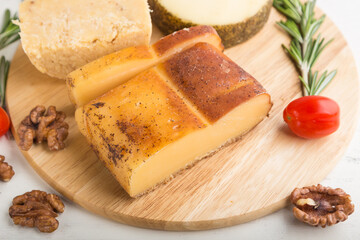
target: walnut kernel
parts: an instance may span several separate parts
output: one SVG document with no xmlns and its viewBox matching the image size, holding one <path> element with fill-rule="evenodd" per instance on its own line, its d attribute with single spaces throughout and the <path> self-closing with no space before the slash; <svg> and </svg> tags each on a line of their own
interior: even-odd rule
<svg viewBox="0 0 360 240">
<path fill-rule="evenodd" d="M 65 122 L 66 114 L 60 111 L 56 111 L 56 107 L 51 106 L 46 110 L 44 106 L 38 105 L 30 111 L 30 114 L 23 120 L 19 126 L 17 131 L 20 139 L 19 144 L 20 148 L 25 151 L 30 149 L 34 141 L 37 143 L 41 143 L 47 141 L 49 149 L 53 151 L 58 150 L 65 148 L 64 142 L 68 135 L 69 125 Z"/>
<path fill-rule="evenodd" d="M 0 180 L 5 182 L 10 181 L 12 177 L 13 177 L 15 173 L 12 167 L 12 166 L 5 162 L 5 157 L 1 155 L 0 156 Z"/>
<path fill-rule="evenodd" d="M 291 202 L 295 205 L 293 209 L 294 216 L 299 220 L 313 226 L 319 226 L 324 227 L 333 225 L 346 220 L 350 214 L 352 214 L 354 210 L 354 206 L 351 202 L 350 195 L 346 194 L 341 188 L 333 189 L 329 187 L 325 187 L 319 184 L 317 186 L 313 186 L 301 188 L 297 188 L 292 191 L 290 198 Z"/>
<path fill-rule="evenodd" d="M 13 205 L 9 209 L 9 215 L 13 220 L 14 224 L 23 226 L 32 227 L 36 227 L 42 232 L 51 232 L 55 231 L 58 227 L 59 223 L 55 218 L 59 215 L 56 213 L 60 213 L 64 211 L 64 204 L 58 196 L 54 194 L 48 194 L 45 192 L 37 190 L 34 190 L 18 196 L 13 199 Z"/>
</svg>

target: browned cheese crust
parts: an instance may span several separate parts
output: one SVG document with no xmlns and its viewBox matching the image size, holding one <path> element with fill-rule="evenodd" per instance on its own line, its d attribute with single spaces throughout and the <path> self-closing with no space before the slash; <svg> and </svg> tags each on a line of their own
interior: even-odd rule
<svg viewBox="0 0 360 240">
<path fill-rule="evenodd" d="M 183 95 L 191 101 L 202 114 L 206 117 L 209 122 L 214 123 L 240 104 L 259 94 L 266 93 L 266 91 L 254 78 L 221 52 L 209 44 L 205 43 L 198 43 L 197 45 L 175 56 L 163 64 L 165 71 Z"/>
</svg>

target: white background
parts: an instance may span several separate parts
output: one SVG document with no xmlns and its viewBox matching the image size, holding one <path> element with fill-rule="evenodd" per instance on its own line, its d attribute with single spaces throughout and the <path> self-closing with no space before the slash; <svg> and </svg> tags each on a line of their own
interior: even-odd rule
<svg viewBox="0 0 360 240">
<path fill-rule="evenodd" d="M 16 174 L 9 183 L 0 183 L 0 239 L 4 240 L 17 239 L 114 239 L 197 239 L 282 239 L 325 239 L 329 240 L 336 239 L 360 239 L 360 211 L 359 207 L 360 199 L 360 131 L 358 130 L 346 154 L 333 171 L 321 184 L 336 187 L 340 187 L 352 195 L 356 211 L 347 221 L 326 229 L 310 227 L 295 220 L 290 207 L 284 209 L 260 219 L 240 225 L 216 230 L 192 232 L 169 232 L 143 229 L 120 224 L 88 212 L 75 204 L 65 199 L 66 209 L 59 217 L 60 226 L 54 233 L 48 234 L 40 233 L 35 229 L 15 226 L 7 213 L 13 197 L 34 189 L 38 189 L 50 192 L 56 191 L 43 181 L 29 165 L 14 143 L 4 137 L 0 138 L 0 154 L 5 155 L 8 162 L 14 167 Z M 318 4 L 340 29 L 345 36 L 357 61 L 358 70 L 360 61 L 360 0 L 319 0 Z M 1 18 L 5 8 L 10 8 L 13 12 L 17 10 L 20 0 L 0 0 L 0 14 Z M 7 59 L 11 59 L 18 44 L 14 44 L 5 50 L 0 51 L 0 55 L 5 55 Z M 335 79 L 339 82 L 344 79 Z"/>
</svg>

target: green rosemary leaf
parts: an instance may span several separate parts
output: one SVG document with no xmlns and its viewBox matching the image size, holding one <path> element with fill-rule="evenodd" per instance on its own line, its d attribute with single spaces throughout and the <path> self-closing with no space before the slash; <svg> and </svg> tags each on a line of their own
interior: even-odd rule
<svg viewBox="0 0 360 240">
<path fill-rule="evenodd" d="M 4 14 L 3 23 L 3 25 L 1 29 L 1 32 L 4 32 L 8 25 L 10 20 L 10 11 L 7 9 Z"/>
<path fill-rule="evenodd" d="M 284 22 L 283 21 L 276 23 L 281 27 L 290 35 L 298 40 L 299 42 L 303 42 L 303 40 L 300 32 L 299 31 L 295 22 L 291 20 L 286 20 L 288 21 Z"/>
<path fill-rule="evenodd" d="M 310 87 L 310 94 L 308 95 L 311 95 L 311 92 L 314 87 L 317 80 L 316 80 L 318 76 L 318 71 L 316 71 L 313 75 L 312 71 L 309 71 L 309 77 L 308 81 L 310 86 L 309 89 Z"/>
<path fill-rule="evenodd" d="M 282 12 L 289 17 L 297 23 L 301 20 L 301 18 L 299 14 L 298 13 L 288 9 L 286 9 Z"/>
<path fill-rule="evenodd" d="M 298 53 L 297 49 L 292 47 L 289 48 L 289 50 L 286 46 L 282 45 L 283 49 L 289 54 L 295 63 L 300 64 L 302 60 L 301 61 L 301 57 Z"/>
<path fill-rule="evenodd" d="M 312 21 L 311 14 L 310 6 L 309 4 L 305 4 L 305 10 L 303 12 L 302 19 L 301 17 L 300 26 L 303 37 L 304 36 L 308 35 L 305 33 L 307 33 Z"/>
<path fill-rule="evenodd" d="M 309 63 L 310 69 L 313 66 L 319 56 L 320 53 L 319 52 L 321 46 L 324 40 L 325 39 L 321 39 L 321 35 L 319 35 L 316 40 L 313 40 L 311 44 L 312 46 L 311 51 L 308 57 L 306 58 L 308 63 Z"/>
<path fill-rule="evenodd" d="M 5 106 L 5 94 L 7 79 L 9 68 L 10 63 L 6 60 L 4 56 L 3 55 L 0 59 L 0 106 L 4 108 Z"/>
<path fill-rule="evenodd" d="M 301 18 L 302 10 L 301 2 L 298 0 L 295 0 L 291 1 L 286 1 L 288 2 L 288 6 L 290 5 L 292 6 L 292 10 L 293 8 L 295 12 L 296 11 L 299 15 Z"/>
<path fill-rule="evenodd" d="M 310 58 L 313 53 L 314 44 L 313 43 L 315 42 L 311 41 L 307 44 L 307 46 L 304 50 L 305 52 L 303 57 L 304 61 L 304 62 L 308 63 L 309 58 Z M 309 64 L 308 64 L 309 66 L 311 65 Z"/>
<path fill-rule="evenodd" d="M 308 93 L 309 91 L 310 93 L 310 89 L 307 82 L 302 78 L 304 77 L 299 76 L 299 78 L 303 84 L 303 85 Z"/>
<path fill-rule="evenodd" d="M 307 31 L 306 37 L 307 39 L 311 39 L 315 34 L 320 27 L 323 22 L 325 18 L 325 16 L 324 14 L 321 18 L 313 22 L 309 28 L 308 33 Z"/>
<path fill-rule="evenodd" d="M 296 63 L 300 65 L 302 64 L 303 60 L 301 54 L 301 50 L 299 42 L 294 39 L 294 40 L 291 41 L 290 48 L 292 52 L 293 52 L 296 57 Z"/>
<path fill-rule="evenodd" d="M 329 40 L 327 43 L 323 44 L 325 40 L 324 37 L 319 44 L 319 48 L 318 48 L 314 58 L 313 60 L 312 58 L 310 63 L 312 67 L 314 65 L 321 54 L 325 47 L 329 45 L 333 40 L 334 39 Z"/>
<path fill-rule="evenodd" d="M 322 39 L 318 52 L 318 54 L 319 56 L 322 52 L 334 39 L 330 39 L 329 41 L 324 44 L 322 43 L 326 40 L 324 39 Z"/>
<path fill-rule="evenodd" d="M 283 8 L 283 13 L 287 16 L 291 18 L 297 23 L 301 21 L 301 15 L 302 11 L 300 7 L 300 10 L 297 5 L 295 5 L 291 2 L 287 0 L 284 0 L 285 6 L 288 8 Z"/>
<path fill-rule="evenodd" d="M 316 89 L 319 83 L 324 81 L 325 77 L 326 79 L 327 71 L 326 71 L 318 78 L 320 79 L 315 78 L 312 80 L 314 83 L 312 87 L 310 89 L 310 94 L 308 95 L 314 95 L 317 89 Z"/>
<path fill-rule="evenodd" d="M 19 34 L 18 34 L 20 31 L 19 27 L 12 22 L 13 20 L 17 20 L 18 18 L 16 14 L 15 13 L 12 17 L 9 10 L 6 10 L 4 14 L 4 23 L 1 29 L 0 36 L 0 50 L 4 48 L 12 43 L 16 41 L 20 38 Z"/>
<path fill-rule="evenodd" d="M 313 95 L 317 95 L 319 94 L 326 88 L 336 75 L 337 74 L 337 70 L 334 70 L 328 74 L 325 78 L 320 81 L 320 79 L 317 85 L 314 93 L 313 94 Z M 327 73 L 326 71 L 325 73 Z"/>
</svg>

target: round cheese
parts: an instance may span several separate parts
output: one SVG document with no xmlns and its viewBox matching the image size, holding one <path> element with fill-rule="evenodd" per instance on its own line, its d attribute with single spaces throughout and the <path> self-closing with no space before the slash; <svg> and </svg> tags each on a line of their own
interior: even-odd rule
<svg viewBox="0 0 360 240">
<path fill-rule="evenodd" d="M 40 72 L 45 73 L 53 77 L 63 79 L 72 71 L 100 57 L 129 46 L 144 45 L 149 43 L 151 34 L 151 22 L 148 5 L 146 0 L 110 0 L 106 1 L 90 0 L 25 0 L 20 6 L 19 11 L 21 38 L 23 49 L 31 61 Z"/>
</svg>

